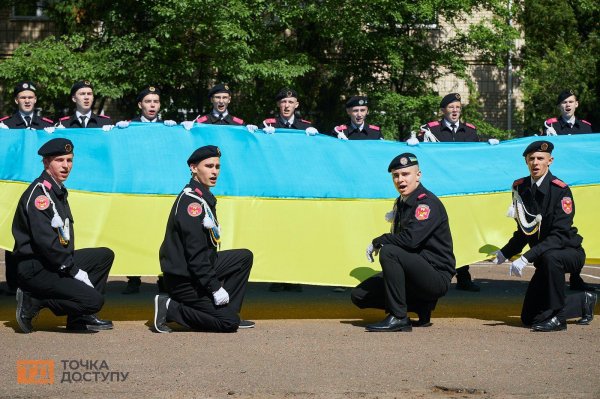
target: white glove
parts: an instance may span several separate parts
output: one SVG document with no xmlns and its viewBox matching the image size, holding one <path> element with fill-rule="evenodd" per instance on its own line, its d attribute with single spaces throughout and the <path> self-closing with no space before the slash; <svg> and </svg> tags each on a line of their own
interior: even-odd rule
<svg viewBox="0 0 600 399">
<path fill-rule="evenodd" d="M 194 124 L 194 121 L 184 121 L 180 123 L 184 128 L 185 130 L 190 131 L 192 128 Z"/>
<path fill-rule="evenodd" d="M 250 124 L 246 126 L 248 132 L 253 133 L 254 133 L 258 130 L 258 126 Z"/>
<path fill-rule="evenodd" d="M 305 131 L 307 136 L 314 136 L 318 134 L 318 130 L 316 128 L 312 127 L 307 127 Z"/>
<path fill-rule="evenodd" d="M 415 146 L 419 144 L 419 141 L 416 136 L 416 132 L 412 131 L 411 130 L 411 135 L 409 139 L 406 141 L 407 145 L 411 146 Z"/>
<path fill-rule="evenodd" d="M 224 305 L 229 303 L 229 295 L 226 290 L 222 287 L 217 290 L 217 291 L 213 292 L 213 296 L 214 300 L 216 306 L 219 306 Z"/>
<path fill-rule="evenodd" d="M 94 287 L 89 278 L 87 272 L 84 272 L 86 271 L 80 269 L 74 277 L 75 279 L 84 283 L 89 286 L 89 287 L 94 288 Z"/>
<path fill-rule="evenodd" d="M 47 133 L 51 134 L 55 131 L 55 127 L 45 127 L 43 130 Z"/>
<path fill-rule="evenodd" d="M 499 140 L 494 138 L 490 138 L 488 141 L 489 144 L 492 145 L 497 145 L 499 144 Z"/>
<path fill-rule="evenodd" d="M 395 215 L 395 213 L 393 209 L 392 211 L 390 211 L 385 214 L 385 218 L 386 222 L 391 223 L 393 222 Z"/>
<path fill-rule="evenodd" d="M 56 129 L 65 129 L 65 126 L 61 123 L 59 123 L 56 127 Z"/>
<path fill-rule="evenodd" d="M 114 127 L 114 125 L 104 125 L 103 127 L 102 125 L 102 130 L 105 132 L 111 131 Z"/>
<path fill-rule="evenodd" d="M 494 252 L 495 257 L 494 258 L 491 262 L 498 265 L 504 263 L 507 259 L 500 250 L 498 250 Z"/>
<path fill-rule="evenodd" d="M 512 276 L 513 274 L 518 277 L 521 277 L 523 268 L 529 263 L 527 259 L 523 256 L 520 257 L 520 258 L 512 262 L 512 263 L 509 270 L 509 276 Z"/>
<path fill-rule="evenodd" d="M 116 123 L 116 127 L 120 129 L 123 129 L 129 127 L 130 122 L 126 121 L 120 121 Z"/>
<path fill-rule="evenodd" d="M 163 124 L 168 127 L 172 127 L 177 125 L 177 122 L 173 120 L 167 120 L 163 121 Z"/>
<path fill-rule="evenodd" d="M 372 264 L 374 261 L 374 256 L 377 256 L 379 252 L 379 248 L 375 248 L 372 243 L 367 247 L 366 252 L 367 260 L 369 260 Z"/>
<path fill-rule="evenodd" d="M 265 126 L 263 129 L 264 133 L 269 134 L 274 134 L 275 132 L 275 128 L 272 126 Z"/>
<path fill-rule="evenodd" d="M 9 127 L 5 124 L 3 123 L 5 122 L 0 122 L 0 129 L 9 129 Z"/>
</svg>

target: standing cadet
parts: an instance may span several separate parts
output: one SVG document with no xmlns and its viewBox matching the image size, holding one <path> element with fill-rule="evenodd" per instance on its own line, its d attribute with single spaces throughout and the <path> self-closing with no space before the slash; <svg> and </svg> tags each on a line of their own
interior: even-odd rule
<svg viewBox="0 0 600 399">
<path fill-rule="evenodd" d="M 74 250 L 74 222 L 67 198 L 68 192 L 64 184 L 70 173 L 73 163 L 73 145 L 70 140 L 62 138 L 49 140 L 37 151 L 43 158 L 44 171 L 26 190 L 19 200 L 12 227 L 15 244 L 13 255 L 17 270 L 18 281 L 16 318 L 20 328 L 25 334 L 33 331 L 32 321 L 43 307 L 48 307 L 56 316 L 67 315 L 66 330 L 77 331 L 92 331 L 113 329 L 113 322 L 99 319 L 94 315 L 102 308 L 104 301 L 103 293 L 108 275 L 114 259 L 114 254 L 109 248 L 93 248 Z"/>
<path fill-rule="evenodd" d="M 469 123 L 462 123 L 460 119 L 462 107 L 461 101 L 461 97 L 459 93 L 451 93 L 444 96 L 440 104 L 440 108 L 443 115 L 442 119 L 438 121 L 431 121 L 421 127 L 418 138 L 420 141 L 437 142 L 478 142 L 479 138 L 476 127 Z M 457 280 L 456 289 L 473 292 L 480 292 L 480 287 L 472 282 L 472 278 L 469 271 L 469 264 L 456 269 L 456 276 Z"/>
<path fill-rule="evenodd" d="M 549 168 L 553 161 L 551 154 L 554 147 L 552 143 L 547 141 L 534 141 L 522 152 L 531 175 L 517 180 L 513 184 L 513 215 L 517 222 L 517 228 L 512 237 L 504 247 L 497 252 L 493 263 L 500 264 L 521 252 L 525 246 L 529 244 L 529 250 L 511 264 L 509 274 L 521 277 L 523 268 L 532 261 L 535 271 L 525 295 L 521 316 L 523 324 L 531 327 L 533 331 L 547 332 L 567 329 L 566 319 L 580 317 L 576 324 L 588 325 L 592 320 L 597 297 L 595 293 L 583 292 L 566 296 L 565 291 L 565 273 L 580 272 L 585 262 L 585 252 L 581 245 L 583 240 L 573 225 L 575 205 L 571 191 L 567 184 L 552 175 Z"/>
<path fill-rule="evenodd" d="M 220 242 L 220 227 L 217 219 L 216 208 L 217 200 L 209 189 L 216 185 L 220 170 L 221 151 L 216 146 L 208 145 L 194 150 L 187 162 L 193 176 L 175 201 L 168 219 L 165 236 L 159 252 L 161 268 L 164 274 L 164 281 L 169 295 L 156 295 L 154 326 L 156 332 L 163 333 L 172 332 L 166 323 L 173 322 L 194 330 L 221 332 L 234 332 L 239 328 L 254 328 L 254 322 L 241 320 L 239 316 L 253 260 L 253 253 L 245 248 L 216 252 Z"/>
<path fill-rule="evenodd" d="M 573 90 L 565 90 L 560 93 L 557 100 L 557 107 L 561 113 L 561 117 L 547 119 L 544 124 L 542 135 L 563 135 L 589 133 L 593 132 L 592 127 L 590 122 L 576 118 L 575 116 L 575 112 L 579 105 L 577 98 Z"/>
<path fill-rule="evenodd" d="M 0 128 L 17 129 L 27 129 L 38 130 L 52 127 L 55 123 L 47 118 L 36 115 L 34 111 L 37 98 L 36 94 L 37 90 L 36 86 L 31 82 L 19 82 L 14 89 L 14 98 L 17 105 L 17 111 L 11 116 L 6 116 L 0 119 Z M 17 285 L 16 276 L 16 267 L 12 259 L 10 251 L 5 251 L 6 282 L 8 287 L 7 294 L 12 295 L 16 292 Z"/>
<path fill-rule="evenodd" d="M 331 135 L 335 136 L 341 139 L 350 140 L 382 140 L 383 137 L 379 126 L 366 124 L 366 118 L 369 112 L 368 105 L 368 98 L 364 96 L 353 96 L 345 104 L 347 114 L 350 118 L 350 122 L 349 125 L 339 125 L 334 127 Z"/>
<path fill-rule="evenodd" d="M 60 118 L 58 127 L 73 128 L 84 128 L 111 127 L 113 123 L 110 117 L 102 115 L 97 115 L 91 111 L 94 103 L 94 96 L 92 84 L 86 80 L 81 81 L 75 82 L 71 89 L 70 95 L 72 100 L 75 104 L 76 109 L 73 115 Z"/>
<path fill-rule="evenodd" d="M 15 86 L 14 93 L 14 99 L 17 106 L 17 111 L 11 116 L 6 116 L 0 119 L 0 122 L 10 129 L 25 129 L 40 130 L 54 125 L 53 121 L 47 118 L 37 116 L 34 111 L 37 100 L 36 94 L 37 90 L 36 86 L 31 82 L 20 82 Z"/>
<path fill-rule="evenodd" d="M 198 123 L 239 126 L 240 125 L 245 125 L 243 120 L 230 114 L 228 110 L 228 107 L 231 101 L 231 92 L 228 86 L 223 84 L 218 84 L 209 89 L 208 96 L 213 108 L 211 113 L 199 117 L 195 120 Z"/>
<path fill-rule="evenodd" d="M 388 168 L 395 186 L 400 195 L 395 203 L 392 217 L 393 221 L 391 233 L 384 234 L 374 239 L 367 249 L 367 259 L 372 263 L 378 252 L 382 272 L 364 281 L 352 290 L 351 297 L 354 304 L 360 308 L 373 308 L 384 309 L 389 314 L 383 321 L 366 326 L 367 331 L 391 332 L 396 331 L 412 331 L 412 324 L 407 315 L 408 311 L 416 312 L 419 316 L 419 321 L 414 323 L 415 326 L 430 326 L 430 313 L 434 308 L 438 299 L 446 294 L 455 271 L 455 260 L 447 213 L 441 201 L 420 183 L 421 173 L 416 155 L 404 152 L 393 159 Z"/>
<path fill-rule="evenodd" d="M 284 88 L 277 94 L 275 98 L 279 112 L 278 116 L 275 118 L 268 118 L 263 121 L 263 129 L 265 133 L 271 134 L 275 132 L 275 128 L 280 128 L 304 130 L 307 135 L 315 135 L 319 132 L 313 127 L 311 122 L 297 117 L 296 112 L 300 104 L 298 101 L 298 94 L 294 89 Z"/>
</svg>

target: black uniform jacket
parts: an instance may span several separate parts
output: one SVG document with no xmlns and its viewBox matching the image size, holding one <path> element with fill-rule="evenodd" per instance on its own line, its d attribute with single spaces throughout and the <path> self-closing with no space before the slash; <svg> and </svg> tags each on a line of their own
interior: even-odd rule
<svg viewBox="0 0 600 399">
<path fill-rule="evenodd" d="M 94 128 L 101 127 L 107 125 L 114 125 L 112 119 L 108 116 L 100 116 L 92 113 L 90 118 L 85 127 L 90 128 Z M 80 120 L 77 117 L 75 113 L 73 115 L 61 118 L 58 123 L 63 125 L 66 128 L 81 128 L 83 127 Z"/>
<path fill-rule="evenodd" d="M 188 195 L 182 191 L 176 199 L 170 213 L 166 228 L 165 237 L 159 252 L 161 270 L 166 273 L 190 278 L 195 285 L 209 293 L 216 291 L 222 286 L 216 275 L 215 266 L 217 255 L 217 248 L 212 244 L 209 230 L 202 225 L 205 212 L 199 200 Z M 185 187 L 191 189 L 193 195 L 203 198 L 209 206 L 215 217 L 217 200 L 209 190 L 202 184 L 193 179 Z"/>
<path fill-rule="evenodd" d="M 15 242 L 13 257 L 18 261 L 29 259 L 37 259 L 49 270 L 59 272 L 68 273 L 73 277 L 79 269 L 73 264 L 74 244 L 73 217 L 67 200 L 68 192 L 64 186 L 58 184 L 45 170 L 26 190 L 20 198 L 13 220 L 12 231 Z M 59 216 L 64 221 L 67 217 L 70 221 L 70 240 L 66 243 L 59 240 L 59 229 L 51 227 L 51 222 L 54 215 L 52 204 L 38 183 L 40 183 L 46 187 L 46 191 L 54 203 Z"/>
<path fill-rule="evenodd" d="M 400 196 L 396 201 L 394 206 L 395 214 L 391 233 L 384 234 L 372 240 L 375 247 L 391 244 L 420 255 L 439 271 L 448 273 L 450 278 L 454 275 L 456 262 L 453 252 L 453 243 L 447 213 L 440 199 L 420 184 L 415 191 L 403 202 Z"/>
<path fill-rule="evenodd" d="M 27 128 L 26 124 L 19 112 L 17 112 L 11 116 L 7 116 L 1 119 L 0 120 L 2 122 L 8 127 L 12 129 L 23 129 Z M 54 122 L 51 119 L 37 116 L 38 115 L 33 114 L 31 123 L 30 128 L 37 130 L 40 130 L 46 127 L 50 127 L 54 126 Z"/>
<path fill-rule="evenodd" d="M 235 126 L 244 125 L 244 121 L 243 120 L 228 113 L 228 114 L 221 119 L 217 117 L 211 113 L 202 116 L 195 120 L 198 123 L 210 124 L 225 125 L 231 125 Z"/>
<path fill-rule="evenodd" d="M 268 118 L 263 121 L 264 124 L 268 126 L 268 125 L 272 126 L 276 128 L 285 128 L 303 130 L 307 129 L 308 127 L 312 127 L 312 123 L 310 121 L 298 118 L 299 117 L 294 117 L 294 122 L 290 127 L 286 126 L 286 120 L 280 117 L 275 118 Z M 261 128 L 265 125 L 258 127 Z"/>
<path fill-rule="evenodd" d="M 532 183 L 530 175 L 516 181 L 512 184 L 522 199 L 525 207 L 529 213 L 542 215 L 541 229 L 533 235 L 525 235 L 518 225 L 511 239 L 501 250 L 502 254 L 509 259 L 520 252 L 527 243 L 530 249 L 522 255 L 530 262 L 534 262 L 539 256 L 550 250 L 560 249 L 568 247 L 573 248 L 580 248 L 583 238 L 577 233 L 577 229 L 572 225 L 575 213 L 575 205 L 570 188 L 563 182 L 548 172 L 533 198 L 531 190 Z"/>
<path fill-rule="evenodd" d="M 370 125 L 364 124 L 362 130 L 357 127 L 355 129 L 350 122 L 348 125 L 344 125 L 344 124 L 336 126 L 332 131 L 330 135 L 337 137 L 337 133 L 335 129 L 344 133 L 349 140 L 378 140 L 383 139 L 383 137 L 379 126 L 374 125 Z"/>
<path fill-rule="evenodd" d="M 156 122 L 148 122 L 142 121 L 141 116 L 140 114 L 139 116 L 135 117 L 130 121 L 133 122 L 138 122 L 153 123 L 157 123 L 164 122 L 160 119 L 157 119 Z"/>
<path fill-rule="evenodd" d="M 443 120 L 438 121 L 432 121 L 427 123 L 427 125 L 430 130 L 437 138 L 441 142 L 478 142 L 479 138 L 477 133 L 477 129 L 473 124 L 459 122 L 455 133 L 448 127 L 446 125 Z M 421 130 L 417 137 L 422 142 L 424 138 L 423 132 Z"/>
<path fill-rule="evenodd" d="M 575 118 L 575 122 L 572 127 L 569 127 L 568 123 L 561 117 L 557 118 L 551 118 L 545 121 L 548 125 L 552 126 L 558 135 L 580 134 L 589 133 L 593 133 L 593 131 L 591 123 L 587 121 Z M 544 126 L 542 135 L 546 135 L 546 127 Z"/>
</svg>

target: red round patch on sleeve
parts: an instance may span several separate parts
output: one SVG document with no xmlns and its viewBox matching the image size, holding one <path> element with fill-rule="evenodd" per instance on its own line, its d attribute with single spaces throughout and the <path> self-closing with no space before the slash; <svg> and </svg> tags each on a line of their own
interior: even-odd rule
<svg viewBox="0 0 600 399">
<path fill-rule="evenodd" d="M 417 207 L 415 212 L 415 216 L 417 220 L 424 220 L 428 219 L 430 212 L 430 208 L 427 204 L 422 204 Z"/>
<path fill-rule="evenodd" d="M 48 197 L 44 195 L 40 195 L 35 199 L 34 203 L 35 207 L 39 210 L 44 210 L 48 208 L 50 204 Z"/>
<path fill-rule="evenodd" d="M 201 215 L 203 211 L 202 206 L 200 203 L 195 202 L 188 205 L 187 210 L 188 214 L 193 217 L 196 217 Z"/>
<path fill-rule="evenodd" d="M 563 210 L 566 214 L 571 214 L 573 210 L 573 203 L 571 198 L 569 197 L 563 197 L 561 201 L 561 205 Z"/>
</svg>

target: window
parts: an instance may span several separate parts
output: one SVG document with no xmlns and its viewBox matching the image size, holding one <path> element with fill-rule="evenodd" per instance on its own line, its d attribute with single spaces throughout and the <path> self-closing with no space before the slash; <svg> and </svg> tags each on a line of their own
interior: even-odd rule
<svg viewBox="0 0 600 399">
<path fill-rule="evenodd" d="M 45 9 L 47 6 L 48 1 L 32 0 L 21 0 L 15 4 L 12 8 L 11 19 L 22 20 L 33 20 L 46 19 Z"/>
</svg>

